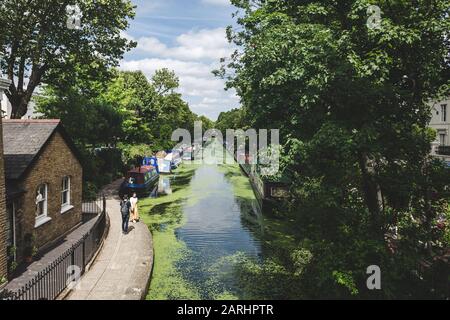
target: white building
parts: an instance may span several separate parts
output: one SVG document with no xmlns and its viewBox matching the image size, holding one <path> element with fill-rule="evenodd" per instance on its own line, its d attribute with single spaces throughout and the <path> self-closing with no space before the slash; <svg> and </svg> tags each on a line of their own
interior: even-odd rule
<svg viewBox="0 0 450 320">
<path fill-rule="evenodd" d="M 8 99 L 4 93 L 3 92 L 3 96 L 1 100 L 1 109 L 2 117 L 7 118 L 5 119 L 10 119 L 11 113 L 11 105 Z M 33 119 L 41 116 L 43 115 L 35 111 L 36 105 L 32 98 L 28 106 L 28 110 L 25 116 L 22 117 L 22 119 Z"/>
<path fill-rule="evenodd" d="M 446 161 L 450 162 L 450 142 L 450 97 L 449 99 L 441 101 L 434 102 L 432 105 L 432 118 L 430 122 L 430 127 L 437 131 L 437 136 L 435 140 L 432 145 L 432 154 L 438 157 L 442 158 Z M 447 147 L 449 148 L 442 148 Z"/>
</svg>

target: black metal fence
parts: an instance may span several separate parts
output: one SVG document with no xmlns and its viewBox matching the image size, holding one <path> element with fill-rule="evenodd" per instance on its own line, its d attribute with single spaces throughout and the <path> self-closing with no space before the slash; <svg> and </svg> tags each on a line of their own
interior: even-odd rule
<svg viewBox="0 0 450 320">
<path fill-rule="evenodd" d="M 438 149 L 437 153 L 440 155 L 450 155 L 450 146 L 439 146 Z"/>
<path fill-rule="evenodd" d="M 80 276 L 84 274 L 86 267 L 91 261 L 101 244 L 106 227 L 106 201 L 103 195 L 101 199 L 92 202 L 83 207 L 83 209 L 88 208 L 93 209 L 88 213 L 93 214 L 95 209 L 100 215 L 90 231 L 86 234 L 68 250 L 39 273 L 30 281 L 17 291 L 13 292 L 3 293 L 3 299 L 8 300 L 54 300 L 67 288 L 76 284 Z"/>
<path fill-rule="evenodd" d="M 84 223 L 101 214 L 106 206 L 106 200 L 104 196 L 101 197 L 90 201 L 83 201 L 82 206 L 83 219 L 83 223 Z"/>
</svg>

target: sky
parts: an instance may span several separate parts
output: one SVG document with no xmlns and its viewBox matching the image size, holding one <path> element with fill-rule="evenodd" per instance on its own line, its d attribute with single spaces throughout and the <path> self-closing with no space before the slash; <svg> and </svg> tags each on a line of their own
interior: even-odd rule
<svg viewBox="0 0 450 320">
<path fill-rule="evenodd" d="M 132 0 L 136 7 L 136 18 L 130 22 L 130 28 L 125 32 L 125 36 L 138 42 L 138 47 L 127 53 L 121 62 L 120 69 L 129 71 L 140 70 L 150 79 L 156 70 L 163 68 L 167 68 L 174 71 L 180 79 L 180 86 L 179 91 L 189 104 L 192 111 L 199 115 L 204 115 L 215 121 L 220 113 L 239 107 L 239 100 L 234 90 L 224 91 L 225 82 L 211 74 L 220 64 L 220 58 L 230 56 L 233 51 L 233 46 L 226 40 L 225 28 L 233 23 L 232 13 L 237 9 L 231 5 L 230 0 Z"/>
</svg>

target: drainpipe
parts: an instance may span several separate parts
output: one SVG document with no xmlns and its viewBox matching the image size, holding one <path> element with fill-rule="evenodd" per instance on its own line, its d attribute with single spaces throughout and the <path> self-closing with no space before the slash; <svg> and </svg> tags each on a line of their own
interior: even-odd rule
<svg viewBox="0 0 450 320">
<path fill-rule="evenodd" d="M 0 280 L 4 278 L 5 280 L 7 277 L 7 262 L 8 258 L 7 251 L 7 239 L 6 226 L 7 222 L 6 203 L 5 173 L 4 170 L 3 147 L 3 137 L 2 122 L 0 118 Z M 0 106 L 2 100 L 4 91 L 8 89 L 11 83 L 11 81 L 7 79 L 3 79 L 0 72 Z"/>
</svg>

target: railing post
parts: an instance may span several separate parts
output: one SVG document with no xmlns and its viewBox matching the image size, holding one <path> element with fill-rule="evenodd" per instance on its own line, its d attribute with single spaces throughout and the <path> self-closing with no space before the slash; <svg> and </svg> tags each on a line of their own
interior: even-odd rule
<svg viewBox="0 0 450 320">
<path fill-rule="evenodd" d="M 85 254 L 86 250 L 85 245 L 86 247 L 86 241 L 87 237 L 84 237 L 82 244 L 82 274 L 84 274 L 85 270 L 86 262 L 86 258 Z"/>
<path fill-rule="evenodd" d="M 106 198 L 104 194 L 103 193 L 102 198 L 103 204 L 102 213 L 105 213 L 106 211 Z"/>
<path fill-rule="evenodd" d="M 71 266 L 75 266 L 75 246 L 72 246 L 71 255 Z"/>
</svg>

